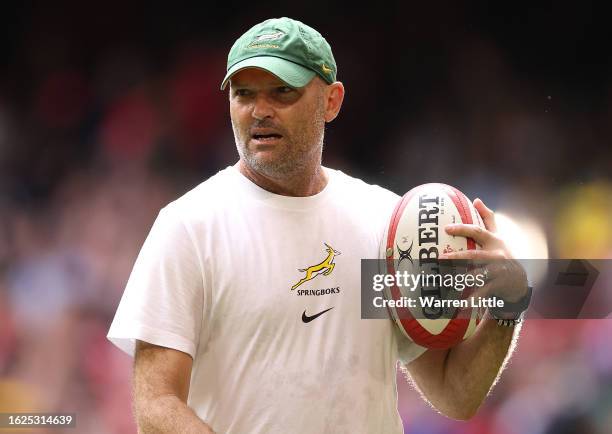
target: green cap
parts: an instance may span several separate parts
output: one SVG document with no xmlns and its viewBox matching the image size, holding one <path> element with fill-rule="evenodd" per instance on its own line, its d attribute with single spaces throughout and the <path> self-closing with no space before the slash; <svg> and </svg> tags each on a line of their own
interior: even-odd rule
<svg viewBox="0 0 612 434">
<path fill-rule="evenodd" d="M 336 80 L 337 68 L 330 46 L 320 33 L 299 21 L 285 17 L 276 19 L 269 19 L 252 27 L 235 42 L 228 55 L 227 72 L 221 86 L 221 90 L 225 89 L 228 82 L 235 73 L 246 68 L 257 68 L 265 70 L 273 74 L 292 87 L 298 88 L 307 85 L 317 73 L 324 81 L 331 84 Z"/>
</svg>

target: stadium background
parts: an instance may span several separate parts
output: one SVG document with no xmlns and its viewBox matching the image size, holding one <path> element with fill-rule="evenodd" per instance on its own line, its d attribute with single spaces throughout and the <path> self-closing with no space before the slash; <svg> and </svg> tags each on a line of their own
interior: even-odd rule
<svg viewBox="0 0 612 434">
<path fill-rule="evenodd" d="M 374 6 L 233 2 L 227 5 L 60 1 L 18 6 L 4 11 L 0 23 L 0 342 L 0 410 L 76 411 L 80 433 L 135 433 L 131 418 L 129 384 L 131 361 L 104 339 L 135 257 L 160 207 L 236 159 L 225 93 L 218 90 L 230 44 L 248 27 L 268 17 L 290 16 L 316 27 L 331 43 L 347 93 L 342 113 L 327 130 L 324 163 L 401 193 L 422 182 L 439 181 L 455 185 L 471 197 L 480 197 L 506 217 L 504 227 L 522 257 L 612 258 L 612 72 L 611 33 L 605 12 L 587 2 L 549 2 L 523 9 L 517 6 L 424 2 L 378 3 Z M 612 424 L 612 328 L 610 320 L 532 321 L 525 325 L 517 355 L 475 419 L 464 423 L 449 420 L 432 411 L 404 381 L 399 381 L 399 409 L 407 432 L 422 434 L 465 433 L 605 433 Z"/>
</svg>

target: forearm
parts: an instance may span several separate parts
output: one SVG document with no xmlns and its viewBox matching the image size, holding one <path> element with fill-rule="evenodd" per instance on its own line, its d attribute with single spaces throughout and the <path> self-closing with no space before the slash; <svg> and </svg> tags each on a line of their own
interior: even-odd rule
<svg viewBox="0 0 612 434">
<path fill-rule="evenodd" d="M 511 355 L 515 341 L 518 336 L 520 324 L 513 327 L 505 327 L 501 326 L 487 314 L 473 336 L 449 350 L 443 368 L 443 389 L 453 399 L 444 401 L 453 401 L 460 406 L 453 409 L 459 418 L 464 419 L 472 417 L 476 412 L 499 376 L 505 362 Z M 454 405 L 452 402 L 446 405 Z"/>
<path fill-rule="evenodd" d="M 194 411 L 183 402 L 176 396 L 171 395 L 164 395 L 136 405 L 136 412 L 139 434 L 153 434 L 174 433 L 197 434 L 214 434 L 212 428 L 205 423 L 196 415 Z"/>
<path fill-rule="evenodd" d="M 487 313 L 474 335 L 449 350 L 428 350 L 407 366 L 410 375 L 425 397 L 441 412 L 452 418 L 469 419 L 475 414 L 503 369 L 504 363 L 511 355 L 520 330 L 520 324 L 513 327 L 501 326 Z M 493 295 L 521 306 L 529 301 L 529 290 L 525 271 L 513 257 L 503 240 L 495 234 L 497 230 L 494 213 L 478 198 L 473 202 L 484 223 L 485 229 L 481 225 L 469 224 L 446 225 L 445 230 L 449 235 L 471 238 L 482 248 L 443 253 L 437 257 L 441 260 L 463 260 L 478 261 L 489 275 L 489 266 L 502 259 L 502 267 L 494 267 L 494 273 L 488 276 L 486 285 L 473 293 L 480 292 L 479 296 L 485 297 Z"/>
</svg>

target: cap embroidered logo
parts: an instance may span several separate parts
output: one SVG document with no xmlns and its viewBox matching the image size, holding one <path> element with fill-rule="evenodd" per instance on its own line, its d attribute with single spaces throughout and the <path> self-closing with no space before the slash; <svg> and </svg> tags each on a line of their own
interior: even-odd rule
<svg viewBox="0 0 612 434">
<path fill-rule="evenodd" d="M 285 36 L 285 32 L 280 31 L 271 34 L 267 34 L 261 35 L 255 38 L 254 42 L 269 41 L 279 39 L 284 36 Z"/>
</svg>

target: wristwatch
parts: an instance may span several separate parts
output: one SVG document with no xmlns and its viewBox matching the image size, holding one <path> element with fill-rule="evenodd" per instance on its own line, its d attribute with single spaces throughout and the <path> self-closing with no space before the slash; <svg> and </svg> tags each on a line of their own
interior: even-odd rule
<svg viewBox="0 0 612 434">
<path fill-rule="evenodd" d="M 525 312 L 526 311 L 522 311 L 516 318 L 511 319 L 507 319 L 497 318 L 495 314 L 491 312 L 491 316 L 497 321 L 498 325 L 506 327 L 512 327 L 522 322 L 524 318 Z"/>
<path fill-rule="evenodd" d="M 523 319 L 530 302 L 532 294 L 532 287 L 528 286 L 526 294 L 516 302 L 507 302 L 504 300 L 504 307 L 493 307 L 489 309 L 492 317 L 497 321 L 499 326 L 511 327 L 522 322 Z"/>
</svg>

